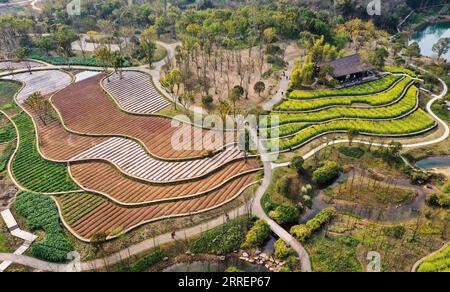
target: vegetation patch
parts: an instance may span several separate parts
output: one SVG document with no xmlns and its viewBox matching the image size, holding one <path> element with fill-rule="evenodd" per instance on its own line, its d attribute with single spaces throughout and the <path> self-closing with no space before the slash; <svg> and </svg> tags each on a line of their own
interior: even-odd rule
<svg viewBox="0 0 450 292">
<path fill-rule="evenodd" d="M 79 194 L 75 195 L 60 196 L 62 211 L 64 218 L 69 225 L 72 225 L 95 209 L 105 201 L 101 197 L 91 194 Z M 80 196 L 84 196 L 82 200 L 79 200 Z M 76 208 L 73 207 L 76 205 Z"/>
<path fill-rule="evenodd" d="M 9 160 L 15 149 L 15 143 L 13 142 L 11 142 L 7 144 L 0 156 L 0 172 L 6 171 Z"/>
<path fill-rule="evenodd" d="M 166 256 L 164 252 L 160 251 L 157 251 L 140 259 L 129 266 L 120 267 L 117 272 L 133 272 L 131 273 L 143 272 L 162 261 Z"/>
<path fill-rule="evenodd" d="M 66 164 L 60 164 L 47 161 L 42 158 L 39 153 L 36 146 L 36 140 L 34 127 L 31 119 L 25 112 L 13 118 L 19 130 L 20 140 L 19 147 L 12 164 L 12 171 L 15 178 L 25 187 L 30 190 L 41 193 L 54 192 L 62 192 L 71 191 L 79 189 L 75 183 L 71 179 L 68 173 Z"/>
<path fill-rule="evenodd" d="M 372 95 L 362 96 L 334 97 L 316 99 L 306 100 L 289 100 L 285 101 L 276 107 L 276 110 L 281 111 L 305 111 L 318 110 L 326 107 L 337 106 L 350 106 L 354 104 L 364 104 L 372 106 L 382 106 L 393 102 L 399 99 L 403 93 L 406 87 L 410 85 L 413 79 L 406 77 L 388 91 Z"/>
<path fill-rule="evenodd" d="M 247 216 L 242 216 L 203 233 L 199 239 L 193 242 L 191 246 L 191 251 L 195 254 L 213 254 L 222 255 L 239 250 L 246 238 L 246 234 L 251 225 L 251 221 Z"/>
<path fill-rule="evenodd" d="M 271 230 L 269 226 L 266 222 L 262 220 L 258 220 L 249 231 L 246 236 L 245 242 L 243 243 L 242 248 L 250 248 L 260 246 L 265 243 L 270 236 L 271 232 Z"/>
<path fill-rule="evenodd" d="M 56 204 L 50 197 L 36 193 L 24 192 L 20 192 L 17 196 L 14 207 L 19 214 L 27 219 L 27 225 L 29 229 L 34 231 L 39 230 L 45 230 L 45 239 L 32 245 L 32 254 L 37 258 L 53 262 L 65 262 L 67 258 L 67 254 L 73 250 L 73 247 L 66 237 L 64 230 L 61 224 Z"/>
<path fill-rule="evenodd" d="M 354 120 L 344 120 L 332 121 L 314 126 L 303 130 L 293 137 L 285 139 L 280 139 L 278 142 L 281 150 L 286 150 L 300 145 L 321 134 L 330 132 L 355 130 L 361 133 L 381 135 L 403 135 L 414 134 L 429 129 L 435 125 L 435 121 L 422 110 L 419 110 L 404 118 L 396 120 L 378 121 Z"/>
<path fill-rule="evenodd" d="M 10 109 L 8 108 L 12 107 L 14 95 L 20 90 L 22 86 L 20 83 L 16 82 L 0 80 L 0 109 L 5 110 Z"/>
<path fill-rule="evenodd" d="M 338 96 L 344 96 L 365 95 L 376 94 L 386 90 L 394 84 L 394 83 L 402 78 L 401 76 L 388 75 L 388 76 L 382 78 L 375 81 L 370 82 L 342 89 L 336 89 L 317 91 L 303 91 L 295 90 L 290 94 L 290 98 L 295 99 L 310 99 L 327 97 Z"/>
<path fill-rule="evenodd" d="M 312 180 L 315 184 L 319 186 L 323 186 L 328 184 L 335 180 L 339 175 L 342 170 L 341 166 L 336 162 L 334 161 L 324 161 L 321 166 L 313 172 Z"/>
<path fill-rule="evenodd" d="M 416 190 L 400 187 L 394 182 L 371 178 L 361 175 L 354 175 L 332 189 L 326 192 L 326 195 L 333 199 L 342 200 L 356 203 L 363 206 L 383 207 L 403 205 L 412 202 L 417 195 Z"/>
<path fill-rule="evenodd" d="M 357 252 L 357 248 L 359 241 L 351 237 L 340 237 L 338 238 L 330 237 L 314 236 L 307 245 L 307 248 L 311 258 L 312 266 L 314 272 L 363 272 L 363 268 L 358 259 Z"/>
<path fill-rule="evenodd" d="M 419 266 L 418 271 L 419 272 L 450 272 L 450 246 L 447 246 L 447 247 L 438 253 L 428 258 Z"/>
<path fill-rule="evenodd" d="M 304 242 L 307 240 L 317 231 L 325 224 L 329 222 L 336 214 L 336 208 L 328 208 L 323 210 L 314 218 L 309 221 L 305 224 L 293 226 L 291 229 L 291 234 L 300 241 Z"/>
<path fill-rule="evenodd" d="M 357 147 L 352 147 L 343 146 L 339 147 L 339 152 L 349 157 L 357 159 L 361 158 L 365 153 L 364 149 Z"/>
</svg>

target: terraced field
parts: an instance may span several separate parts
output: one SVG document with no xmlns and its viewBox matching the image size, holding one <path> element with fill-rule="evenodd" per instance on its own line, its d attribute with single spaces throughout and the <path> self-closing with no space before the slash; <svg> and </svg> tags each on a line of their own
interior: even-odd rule
<svg viewBox="0 0 450 292">
<path fill-rule="evenodd" d="M 284 101 L 279 105 L 275 107 L 275 110 L 280 112 L 289 111 L 299 111 L 297 112 L 306 111 L 319 111 L 329 107 L 342 106 L 350 106 L 365 107 L 358 104 L 364 104 L 366 108 L 372 106 L 383 106 L 396 101 L 400 98 L 404 92 L 405 88 L 413 82 L 410 77 L 402 77 L 401 79 L 397 80 L 392 88 L 384 92 L 372 95 L 362 96 L 347 96 L 324 98 L 301 100 L 288 100 Z"/>
<path fill-rule="evenodd" d="M 19 81 L 26 84 L 24 88 L 20 92 L 17 97 L 17 102 L 23 103 L 30 94 L 37 92 L 41 92 L 41 94 L 45 95 L 53 93 L 66 87 L 71 83 L 72 79 L 70 75 L 61 71 L 55 70 L 47 70 L 43 71 L 33 71 L 32 74 L 28 73 L 21 73 L 4 77 L 1 79 L 10 80 L 14 80 Z"/>
<path fill-rule="evenodd" d="M 134 71 L 126 71 L 122 73 L 122 80 L 118 74 L 114 74 L 110 77 L 110 81 L 104 80 L 102 84 L 107 91 L 111 94 L 125 111 L 136 114 L 151 114 L 156 113 L 170 105 L 170 102 L 165 99 L 155 88 L 151 82 L 150 77 L 145 73 Z"/>
<path fill-rule="evenodd" d="M 97 197 L 89 195 L 75 194 L 69 194 L 58 197 L 59 206 L 63 211 L 63 216 L 66 222 L 71 222 L 70 226 L 75 233 L 86 240 L 90 239 L 95 235 L 100 233 L 105 234 L 110 237 L 114 237 L 148 222 L 160 220 L 169 217 L 180 216 L 184 216 L 201 212 L 216 208 L 232 200 L 237 196 L 251 184 L 255 178 L 255 174 L 250 174 L 234 180 L 218 190 L 207 195 L 193 199 L 174 202 L 162 203 L 145 207 L 125 208 L 119 206 L 102 199 L 100 205 Z M 95 209 L 91 210 L 93 206 L 97 206 Z"/>
<path fill-rule="evenodd" d="M 166 118 L 133 116 L 120 111 L 114 102 L 107 97 L 98 83 L 103 79 L 104 75 L 99 75 L 83 81 L 73 84 L 53 97 L 53 101 L 68 128 L 74 131 L 91 135 L 107 135 L 122 136 L 136 139 L 142 142 L 153 155 L 166 159 L 180 159 L 204 156 L 208 149 L 223 148 L 214 146 L 218 143 L 206 140 L 206 145 L 199 145 L 210 131 L 194 128 L 184 124 L 172 128 L 172 121 Z M 178 149 L 173 148 L 172 141 L 178 132 L 180 138 L 183 134 L 187 139 L 173 140 Z"/>
<path fill-rule="evenodd" d="M 371 95 L 379 93 L 389 89 L 399 80 L 403 78 L 402 76 L 394 75 L 388 75 L 384 77 L 375 81 L 370 82 L 342 89 L 336 89 L 316 91 L 306 91 L 294 90 L 289 96 L 289 98 L 302 100 L 309 99 L 332 97 L 356 96 L 367 95 Z"/>
<path fill-rule="evenodd" d="M 370 135 L 390 137 L 400 137 L 421 134 L 434 127 L 438 124 L 427 114 L 419 108 L 418 90 L 415 86 L 412 78 L 398 75 L 388 75 L 378 80 L 344 89 L 330 90 L 315 92 L 306 92 L 295 91 L 291 93 L 296 100 L 287 100 L 278 105 L 277 110 L 269 115 L 278 119 L 280 125 L 270 125 L 275 128 L 265 128 L 269 125 L 261 125 L 266 133 L 276 129 L 279 135 L 268 139 L 268 147 L 274 151 L 278 148 L 282 151 L 292 150 L 301 147 L 320 135 L 336 132 L 346 132 L 354 129 L 363 135 Z"/>
<path fill-rule="evenodd" d="M 145 181 L 129 178 L 125 176 L 109 164 L 97 162 L 72 164 L 70 168 L 72 175 L 77 183 L 85 188 L 85 189 L 102 193 L 122 204 L 137 204 L 191 197 L 199 195 L 214 189 L 220 188 L 223 184 L 237 176 L 247 173 L 257 171 L 259 167 L 255 160 L 251 159 L 246 162 L 242 161 L 234 162 L 226 166 L 219 171 L 203 179 L 190 181 L 185 183 L 163 184 L 151 184 Z"/>
</svg>

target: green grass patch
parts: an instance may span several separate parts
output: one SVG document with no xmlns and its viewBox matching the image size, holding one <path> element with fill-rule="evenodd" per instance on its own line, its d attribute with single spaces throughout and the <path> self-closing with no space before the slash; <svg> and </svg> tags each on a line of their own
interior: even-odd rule
<svg viewBox="0 0 450 292">
<path fill-rule="evenodd" d="M 135 273 L 139 272 L 143 272 L 162 261 L 166 256 L 164 252 L 160 251 L 157 251 L 153 253 L 140 259 L 129 266 L 124 266 L 119 268 L 117 272 L 131 272 Z"/>
<path fill-rule="evenodd" d="M 419 266 L 418 271 L 419 272 L 450 272 L 450 246 L 449 246 L 440 252 L 428 258 Z"/>
<path fill-rule="evenodd" d="M 327 107 L 334 106 L 350 106 L 354 104 L 366 104 L 372 106 L 379 106 L 387 104 L 399 99 L 405 88 L 411 83 L 412 79 L 410 78 L 405 78 L 399 82 L 389 91 L 367 96 L 360 96 L 332 97 L 316 99 L 300 100 L 287 100 L 278 105 L 275 109 L 279 111 L 305 111 L 316 110 Z"/>
<path fill-rule="evenodd" d="M 65 233 L 60 220 L 56 204 L 50 197 L 36 193 L 24 192 L 20 192 L 17 196 L 14 206 L 16 211 L 22 216 L 27 219 L 27 225 L 29 229 L 34 231 L 39 230 L 45 231 L 45 239 L 32 245 L 32 254 L 37 258 L 53 262 L 65 262 L 69 252 L 73 251 L 73 247 L 66 237 Z"/>
<path fill-rule="evenodd" d="M 14 142 L 10 142 L 10 144 L 9 142 L 2 153 L 1 152 L 0 159 L 0 172 L 6 171 L 9 160 L 15 149 L 15 144 Z"/>
<path fill-rule="evenodd" d="M 0 143 L 2 144 L 8 142 L 9 142 L 15 138 L 16 136 L 16 134 L 14 126 L 10 123 L 8 122 L 4 127 L 0 128 Z"/>
<path fill-rule="evenodd" d="M 0 109 L 3 110 L 8 110 L 13 108 L 17 108 L 17 107 L 13 101 L 13 99 L 16 93 L 20 90 L 22 86 L 21 84 L 17 82 L 0 80 Z"/>
<path fill-rule="evenodd" d="M 412 111 L 417 106 L 417 89 L 415 86 L 411 86 L 407 91 L 404 97 L 396 103 L 382 108 L 355 108 L 341 107 L 325 109 L 324 110 L 312 113 L 276 113 L 272 114 L 279 116 L 280 124 L 284 124 L 298 122 L 306 122 L 310 123 L 315 122 L 321 122 L 333 119 L 343 118 L 374 119 L 389 119 L 399 117 Z M 399 98 L 404 91 L 404 87 L 396 97 Z"/>
<path fill-rule="evenodd" d="M 65 192 L 80 189 L 72 180 L 69 175 L 66 164 L 55 163 L 44 160 L 40 155 L 36 146 L 36 139 L 34 127 L 31 119 L 25 112 L 13 118 L 19 130 L 20 140 L 19 147 L 12 164 L 12 170 L 14 177 L 18 180 L 20 184 L 30 190 L 41 193 L 58 192 Z"/>
<path fill-rule="evenodd" d="M 359 262 L 356 249 L 359 243 L 359 241 L 351 237 L 345 237 L 335 238 L 331 237 L 315 236 L 310 241 L 307 246 L 308 251 L 310 255 L 313 269 L 314 272 L 363 272 L 362 264 Z"/>
<path fill-rule="evenodd" d="M 253 223 L 245 216 L 241 216 L 211 230 L 207 231 L 201 235 L 199 239 L 195 240 L 192 244 L 190 250 L 195 254 L 206 254 L 223 255 L 240 249 L 241 246 L 245 240 L 247 232 Z"/>
<path fill-rule="evenodd" d="M 305 91 L 295 90 L 290 94 L 290 98 L 295 99 L 310 99 L 326 97 L 339 96 L 351 96 L 376 94 L 386 90 L 394 84 L 394 83 L 402 78 L 401 76 L 388 75 L 384 77 L 377 80 L 358 85 L 353 86 L 342 89 L 335 89 L 316 91 Z"/>
<path fill-rule="evenodd" d="M 330 132 L 356 130 L 362 133 L 366 133 L 382 135 L 393 135 L 414 134 L 430 128 L 435 125 L 435 121 L 422 110 L 419 110 L 404 118 L 396 120 L 380 121 L 347 120 L 342 120 L 332 121 L 302 130 L 296 135 L 287 139 L 279 139 L 279 142 L 275 141 L 275 143 L 279 144 L 279 149 L 286 150 L 300 145 L 321 134 Z"/>
<path fill-rule="evenodd" d="M 357 159 L 361 158 L 365 153 L 364 149 L 358 147 L 354 147 L 343 146 L 339 147 L 339 152 L 346 156 Z"/>
<path fill-rule="evenodd" d="M 163 47 L 157 44 L 156 49 L 153 59 L 153 62 L 158 62 L 162 60 L 167 57 L 167 50 Z"/>
<path fill-rule="evenodd" d="M 104 202 L 104 199 L 98 196 L 91 194 L 82 194 L 79 193 L 75 194 L 68 194 L 60 196 L 59 199 L 61 203 L 62 209 L 62 213 L 65 220 L 69 225 L 72 225 L 95 209 Z"/>
</svg>

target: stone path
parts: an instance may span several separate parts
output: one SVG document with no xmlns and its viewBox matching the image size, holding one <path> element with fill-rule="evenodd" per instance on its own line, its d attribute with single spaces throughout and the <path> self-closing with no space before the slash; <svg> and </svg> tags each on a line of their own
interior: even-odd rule
<svg viewBox="0 0 450 292">
<path fill-rule="evenodd" d="M 24 240 L 25 241 L 22 246 L 19 247 L 14 253 L 14 255 L 19 256 L 25 253 L 31 245 L 38 237 L 30 233 L 24 231 L 19 228 L 18 224 L 9 209 L 2 212 L 1 211 L 1 215 L 6 224 L 8 229 L 13 236 Z M 7 260 L 0 264 L 0 272 L 4 272 L 14 262 Z"/>
</svg>

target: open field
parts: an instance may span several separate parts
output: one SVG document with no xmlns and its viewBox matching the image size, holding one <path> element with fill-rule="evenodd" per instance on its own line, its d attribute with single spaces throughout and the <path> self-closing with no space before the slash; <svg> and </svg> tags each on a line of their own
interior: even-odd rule
<svg viewBox="0 0 450 292">
<path fill-rule="evenodd" d="M 245 188 L 254 181 L 255 175 L 248 175 L 235 180 L 219 190 L 208 195 L 194 199 L 174 202 L 164 203 L 145 207 L 133 208 L 122 208 L 103 199 L 101 203 L 97 208 L 87 213 L 69 226 L 80 236 L 88 240 L 92 238 L 95 234 L 102 233 L 113 237 L 147 222 L 159 220 L 169 217 L 184 216 L 191 214 L 205 211 L 219 206 L 233 199 Z M 59 203 L 64 215 L 65 220 L 73 221 L 73 215 L 82 212 L 83 208 L 90 208 L 91 204 L 98 204 L 95 197 L 77 194 L 72 195 L 66 195 L 58 197 Z M 82 204 L 86 199 L 88 203 Z"/>
<path fill-rule="evenodd" d="M 158 117 L 148 117 L 134 116 L 120 111 L 112 100 L 107 97 L 102 90 L 99 83 L 104 76 L 99 75 L 74 84 L 61 91 L 53 97 L 53 102 L 59 111 L 65 124 L 71 130 L 90 135 L 108 135 L 123 136 L 136 139 L 142 142 L 153 155 L 164 158 L 173 159 L 179 159 L 203 156 L 207 153 L 206 149 L 212 149 L 215 144 L 210 141 L 199 150 L 193 150 L 196 143 L 200 142 L 209 131 L 198 129 L 203 132 L 193 138 L 179 141 L 179 148 L 188 150 L 175 150 L 172 144 L 172 139 L 175 133 L 184 133 L 189 137 L 193 137 L 194 133 L 194 128 L 181 124 L 177 127 L 171 127 L 172 120 Z"/>
<path fill-rule="evenodd" d="M 203 193 L 215 188 L 219 188 L 222 184 L 236 176 L 259 168 L 255 160 L 250 160 L 247 162 L 241 161 L 232 163 L 226 166 L 221 170 L 203 179 L 191 182 L 170 184 L 152 184 L 127 177 L 108 164 L 96 162 L 90 163 L 71 164 L 70 170 L 75 180 L 86 189 L 93 190 L 103 193 L 124 204 L 134 204 L 162 200 L 176 199 Z"/>
<path fill-rule="evenodd" d="M 109 78 L 109 82 L 107 79 L 103 80 L 102 84 L 105 88 L 118 102 L 123 109 L 128 112 L 138 114 L 154 114 L 167 107 L 170 106 L 170 102 L 165 99 L 154 87 L 150 78 L 147 74 L 141 72 L 131 71 L 126 71 L 122 73 L 122 80 L 119 74 L 114 74 Z"/>
<path fill-rule="evenodd" d="M 394 102 L 400 98 L 404 92 L 404 91 L 412 82 L 411 78 L 407 77 L 402 79 L 396 80 L 392 88 L 384 92 L 372 95 L 364 96 L 350 96 L 323 98 L 303 100 L 290 100 L 284 101 L 279 105 L 275 107 L 275 110 L 280 111 L 318 111 L 325 108 L 340 106 L 351 106 L 356 105 L 360 107 L 362 106 L 358 104 L 363 104 L 367 106 L 382 106 Z"/>
</svg>

